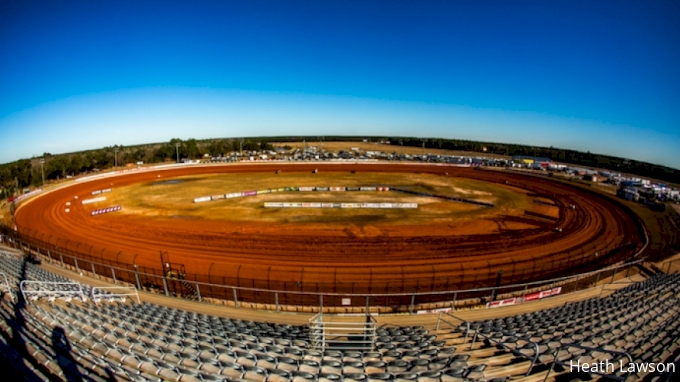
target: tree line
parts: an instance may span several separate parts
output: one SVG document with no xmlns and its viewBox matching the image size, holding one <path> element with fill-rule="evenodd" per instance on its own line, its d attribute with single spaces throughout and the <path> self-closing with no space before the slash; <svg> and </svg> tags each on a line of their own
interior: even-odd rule
<svg viewBox="0 0 680 382">
<path fill-rule="evenodd" d="M 111 168 L 116 165 L 120 167 L 130 163 L 135 164 L 139 162 L 148 163 L 176 162 L 180 159 L 198 159 L 207 153 L 213 155 L 222 155 L 239 150 L 249 151 L 274 148 L 269 142 L 258 138 L 244 139 L 212 139 L 199 141 L 195 139 L 182 140 L 175 138 L 165 143 L 148 144 L 133 146 L 116 145 L 87 151 L 56 155 L 45 153 L 41 156 L 0 165 L 0 200 L 22 192 L 24 188 L 39 187 L 43 184 L 43 175 L 45 182 L 62 179 L 69 177 Z"/>
<path fill-rule="evenodd" d="M 580 166 L 593 167 L 656 179 L 680 185 L 680 170 L 654 164 L 622 158 L 573 150 L 522 145 L 437 138 L 392 137 L 302 136 L 281 136 L 274 137 L 214 139 L 200 140 L 193 139 L 183 140 L 175 138 L 165 143 L 147 144 L 129 147 L 118 145 L 80 152 L 56 155 L 45 153 L 40 157 L 20 160 L 0 165 L 0 199 L 8 197 L 28 187 L 39 187 L 43 181 L 43 175 L 46 182 L 95 171 L 137 162 L 152 163 L 159 163 L 167 161 L 177 161 L 181 158 L 198 159 L 207 153 L 213 156 L 222 156 L 231 152 L 246 151 L 269 150 L 273 149 L 271 142 L 328 141 L 352 141 L 361 142 L 365 140 L 372 142 L 389 141 L 394 145 L 486 153 L 511 156 L 521 155 L 547 157 L 557 162 Z"/>
</svg>

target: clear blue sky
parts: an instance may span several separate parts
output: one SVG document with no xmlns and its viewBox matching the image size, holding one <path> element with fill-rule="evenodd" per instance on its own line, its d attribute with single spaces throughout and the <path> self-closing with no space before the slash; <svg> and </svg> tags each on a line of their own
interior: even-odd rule
<svg viewBox="0 0 680 382">
<path fill-rule="evenodd" d="M 166 141 L 172 138 L 201 138 L 268 135 L 383 135 L 426 136 L 554 146 L 621 156 L 680 168 L 680 3 L 676 1 L 370 1 L 136 1 L 0 1 L 0 164 L 49 152 L 54 154 L 121 144 L 126 145 Z"/>
</svg>

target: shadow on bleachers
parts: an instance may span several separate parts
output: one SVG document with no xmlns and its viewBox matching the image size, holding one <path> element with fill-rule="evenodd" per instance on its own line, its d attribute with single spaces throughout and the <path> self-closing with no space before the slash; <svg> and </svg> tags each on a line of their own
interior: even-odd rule
<svg viewBox="0 0 680 382">
<path fill-rule="evenodd" d="M 63 328 L 60 326 L 56 326 L 52 331 L 52 348 L 56 354 L 57 362 L 69 382 L 79 382 L 83 381 L 82 376 L 77 367 L 77 364 L 71 353 L 71 346 Z"/>
</svg>

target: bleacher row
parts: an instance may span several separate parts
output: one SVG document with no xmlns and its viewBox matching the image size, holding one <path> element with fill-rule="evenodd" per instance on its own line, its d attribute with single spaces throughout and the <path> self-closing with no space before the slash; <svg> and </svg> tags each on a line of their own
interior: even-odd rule
<svg viewBox="0 0 680 382">
<path fill-rule="evenodd" d="M 153 304 L 116 301 L 96 306 L 91 301 L 63 298 L 23 301 L 18 293 L 16 303 L 5 297 L 0 302 L 0 343 L 4 359 L 26 380 L 139 381 L 238 381 L 385 381 L 542 381 L 549 373 L 549 380 L 592 379 L 595 375 L 569 373 L 568 361 L 593 362 L 606 359 L 615 362 L 628 357 L 619 353 L 627 352 L 635 362 L 678 362 L 680 345 L 680 275 L 660 275 L 620 290 L 607 297 L 590 299 L 555 308 L 494 320 L 472 322 L 450 329 L 436 330 L 420 326 L 383 326 L 378 329 L 375 349 L 371 351 L 318 351 L 309 344 L 309 327 L 248 321 L 189 312 Z M 13 256 L 0 256 L 0 272 L 7 274 L 14 294 L 21 280 L 71 281 Z M 663 378 L 660 373 L 618 373 L 629 380 Z"/>
</svg>

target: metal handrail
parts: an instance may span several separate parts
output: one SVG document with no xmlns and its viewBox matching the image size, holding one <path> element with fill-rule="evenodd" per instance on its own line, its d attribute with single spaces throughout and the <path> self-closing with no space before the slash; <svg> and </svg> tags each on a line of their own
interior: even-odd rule
<svg viewBox="0 0 680 382">
<path fill-rule="evenodd" d="M 98 299 L 106 297 L 116 297 L 135 296 L 139 305 L 141 302 L 137 289 L 133 287 L 119 287 L 91 287 L 91 298 L 98 306 Z M 113 293 L 109 292 L 108 294 L 101 293 L 99 294 L 95 293 L 100 290 L 104 292 L 111 290 L 116 290 L 118 289 L 127 290 L 131 290 L 134 292 L 126 293 Z"/>
<path fill-rule="evenodd" d="M 86 298 L 83 292 L 82 284 L 75 282 L 50 282 L 42 281 L 24 280 L 20 282 L 20 290 L 25 301 L 26 299 L 26 294 L 62 295 L 67 294 L 71 294 L 76 296 L 80 296 L 81 300 L 85 303 Z M 29 290 L 25 288 L 25 286 L 32 285 L 45 285 L 43 284 L 54 285 L 68 285 L 77 286 L 78 290 L 70 290 L 53 291 L 35 290 Z"/>
<path fill-rule="evenodd" d="M 514 354 L 519 356 L 524 357 L 531 361 L 531 364 L 527 371 L 526 376 L 528 376 L 536 363 L 538 359 L 539 353 L 539 347 L 537 343 L 529 339 L 531 338 L 523 337 L 511 334 L 499 328 L 494 326 L 489 327 L 496 332 L 500 332 L 504 335 L 514 337 L 520 340 L 526 341 L 534 346 L 535 353 L 533 359 L 517 350 L 516 348 L 513 348 L 502 342 L 495 339 L 490 336 L 480 332 L 475 328 L 475 334 L 471 343 L 470 348 L 471 350 L 476 340 L 478 335 L 481 336 L 490 341 L 493 341 L 498 344 L 508 349 Z M 478 324 L 477 328 L 480 326 Z"/>
</svg>

